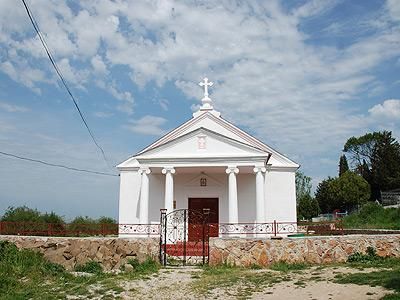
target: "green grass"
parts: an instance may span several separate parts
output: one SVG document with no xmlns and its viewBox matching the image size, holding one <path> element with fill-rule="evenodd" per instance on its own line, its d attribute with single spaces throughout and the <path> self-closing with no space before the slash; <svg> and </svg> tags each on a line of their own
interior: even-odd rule
<svg viewBox="0 0 400 300">
<path fill-rule="evenodd" d="M 398 258 L 380 257 L 375 254 L 375 249 L 369 248 L 365 254 L 356 253 L 349 257 L 348 265 L 354 267 L 361 268 L 372 267 L 380 270 L 367 273 L 341 274 L 336 275 L 334 282 L 344 284 L 352 283 L 353 284 L 375 286 L 380 286 L 395 292 L 382 298 L 386 300 L 391 299 L 400 299 L 400 259 Z"/>
<path fill-rule="evenodd" d="M 297 271 L 306 269 L 310 267 L 311 267 L 311 265 L 304 263 L 289 263 L 282 261 L 274 263 L 269 267 L 269 268 L 273 270 L 282 272 Z"/>
<path fill-rule="evenodd" d="M 383 208 L 382 206 L 375 203 L 367 203 L 362 207 L 360 211 L 352 214 L 343 218 L 343 222 L 344 228 L 369 229 L 385 229 L 400 230 L 400 208 Z"/>
<path fill-rule="evenodd" d="M 116 275 L 102 272 L 101 267 L 97 262 L 89 262 L 76 268 L 76 270 L 93 273 L 93 276 L 86 276 L 76 277 L 69 273 L 60 265 L 49 262 L 44 258 L 42 254 L 26 249 L 19 249 L 13 244 L 8 242 L 0 241 L 0 299 L 61 299 L 66 297 L 66 295 L 81 295 L 87 298 L 99 297 L 103 299 L 111 299 L 118 298 L 118 294 L 123 291 L 120 285 L 122 281 L 135 279 L 155 273 L 159 270 L 158 264 L 148 259 L 142 264 L 135 262 L 134 270 Z"/>
</svg>

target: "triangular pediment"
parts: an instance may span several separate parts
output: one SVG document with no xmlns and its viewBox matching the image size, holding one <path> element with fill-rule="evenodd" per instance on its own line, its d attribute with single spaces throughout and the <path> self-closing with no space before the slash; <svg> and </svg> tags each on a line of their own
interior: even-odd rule
<svg viewBox="0 0 400 300">
<path fill-rule="evenodd" d="M 180 137 L 188 134 L 200 128 L 206 129 L 217 133 L 227 138 L 263 151 L 272 154 L 269 163 L 274 166 L 299 167 L 299 165 L 274 149 L 239 128 L 221 117 L 217 114 L 213 113 L 213 111 L 209 111 L 198 115 L 171 131 L 138 153 L 136 156 L 140 156 L 145 153 L 148 153 L 150 150 L 158 148 L 163 145 L 167 144 Z"/>
<path fill-rule="evenodd" d="M 264 150 L 230 138 L 205 128 L 201 127 L 158 146 L 143 152 L 134 157 L 139 160 L 145 158 L 173 158 L 206 157 L 266 157 L 270 154 Z"/>
</svg>

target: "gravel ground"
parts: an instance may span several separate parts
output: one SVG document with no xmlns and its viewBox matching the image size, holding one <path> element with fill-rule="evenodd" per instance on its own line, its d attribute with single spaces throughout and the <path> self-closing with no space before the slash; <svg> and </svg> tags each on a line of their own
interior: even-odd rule
<svg viewBox="0 0 400 300">
<path fill-rule="evenodd" d="M 318 269 L 319 268 L 312 268 L 296 272 L 290 272 L 290 280 L 286 280 L 269 286 L 248 285 L 244 283 L 233 284 L 223 287 L 210 289 L 205 293 L 199 293 L 193 288 L 192 284 L 196 282 L 202 274 L 203 270 L 195 267 L 162 269 L 159 273 L 143 279 L 125 282 L 120 285 L 126 290 L 119 295 L 124 299 L 283 299 L 287 300 L 318 299 L 336 300 L 355 299 L 379 299 L 392 292 L 380 287 L 363 286 L 352 284 L 337 284 L 330 281 L 338 274 L 343 274 L 365 272 L 369 272 L 374 271 L 371 269 L 365 269 L 361 271 L 356 269 L 342 267 Z M 255 274 L 266 273 L 278 276 L 283 273 L 269 270 L 248 270 Z"/>
</svg>

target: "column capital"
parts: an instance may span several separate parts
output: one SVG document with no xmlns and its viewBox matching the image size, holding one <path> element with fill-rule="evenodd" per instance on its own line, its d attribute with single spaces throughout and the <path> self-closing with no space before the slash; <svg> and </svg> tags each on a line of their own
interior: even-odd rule
<svg viewBox="0 0 400 300">
<path fill-rule="evenodd" d="M 266 172 L 266 168 L 264 167 L 256 167 L 258 166 L 254 167 L 253 172 L 256 173 L 260 172 L 265 173 Z"/>
<path fill-rule="evenodd" d="M 166 173 L 175 174 L 176 171 L 175 171 L 174 167 L 170 166 L 166 167 L 165 166 L 162 170 L 162 174 L 168 174 Z"/>
<path fill-rule="evenodd" d="M 235 166 L 228 166 L 226 170 L 227 175 L 228 174 L 232 173 L 237 174 L 239 173 L 239 169 Z"/>
<path fill-rule="evenodd" d="M 144 173 L 148 175 L 149 174 L 151 173 L 151 169 L 147 167 L 144 167 L 140 168 L 138 172 L 140 173 L 138 174 L 144 174 Z"/>
</svg>

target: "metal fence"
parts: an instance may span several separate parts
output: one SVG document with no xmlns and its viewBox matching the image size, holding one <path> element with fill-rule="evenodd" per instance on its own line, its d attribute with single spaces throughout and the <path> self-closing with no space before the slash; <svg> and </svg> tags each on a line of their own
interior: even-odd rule
<svg viewBox="0 0 400 300">
<path fill-rule="evenodd" d="M 39 223 L 33 222 L 0 222 L 0 235 L 44 236 L 88 237 L 89 236 L 116 236 L 119 234 L 126 236 L 151 236 L 155 237 L 160 235 L 160 224 L 76 224 L 78 223 L 62 224 Z M 228 223 L 210 224 L 210 228 L 214 226 L 214 232 L 218 232 L 218 236 L 267 236 L 290 235 L 339 235 L 344 233 L 343 224 L 341 220 L 326 222 L 277 222 L 277 221 L 265 223 Z"/>
</svg>

